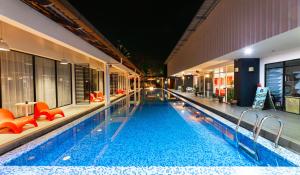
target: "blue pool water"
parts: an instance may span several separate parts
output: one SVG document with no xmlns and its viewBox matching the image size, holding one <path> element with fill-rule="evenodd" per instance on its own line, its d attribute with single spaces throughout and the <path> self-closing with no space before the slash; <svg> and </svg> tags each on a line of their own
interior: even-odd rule
<svg viewBox="0 0 300 175">
<path fill-rule="evenodd" d="M 6 163 L 6 165 L 41 166 L 46 166 L 50 165 L 57 166 L 160 166 L 295 166 L 262 146 L 258 146 L 258 150 L 265 155 L 260 161 L 256 161 L 249 156 L 243 151 L 236 148 L 233 139 L 233 132 L 230 128 L 206 115 L 206 119 L 200 118 L 198 114 L 205 115 L 199 111 L 183 103 L 177 99 L 167 100 L 164 98 L 165 94 L 160 90 L 143 92 L 141 104 L 135 109 L 132 103 L 129 108 L 128 100 L 122 100 L 112 107 L 93 116 L 40 145 L 37 147 Z M 240 140 L 244 140 L 246 144 L 248 141 L 246 137 L 241 136 Z"/>
</svg>

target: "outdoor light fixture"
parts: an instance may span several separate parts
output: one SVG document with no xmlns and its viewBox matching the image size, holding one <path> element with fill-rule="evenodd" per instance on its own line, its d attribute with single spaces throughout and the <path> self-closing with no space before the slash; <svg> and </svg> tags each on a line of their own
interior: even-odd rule
<svg viewBox="0 0 300 175">
<path fill-rule="evenodd" d="M 248 71 L 250 72 L 254 72 L 254 67 L 248 67 Z"/>
<path fill-rule="evenodd" d="M 68 61 L 66 59 L 62 59 L 60 63 L 60 64 L 64 65 L 68 64 Z"/>
<path fill-rule="evenodd" d="M 10 49 L 7 43 L 7 41 L 6 43 L 3 39 L 3 26 L 1 22 L 1 31 L 0 35 L 1 33 L 0 38 L 0 51 L 10 51 Z"/>
<path fill-rule="evenodd" d="M 245 48 L 244 50 L 244 54 L 247 55 L 251 55 L 253 53 L 253 49 L 251 48 Z"/>
</svg>

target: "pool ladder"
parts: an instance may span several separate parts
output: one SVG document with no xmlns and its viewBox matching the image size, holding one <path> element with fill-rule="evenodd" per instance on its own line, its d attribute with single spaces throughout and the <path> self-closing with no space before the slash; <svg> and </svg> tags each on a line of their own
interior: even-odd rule
<svg viewBox="0 0 300 175">
<path fill-rule="evenodd" d="M 243 111 L 240 116 L 237 124 L 235 130 L 235 135 L 237 147 L 239 147 L 243 149 L 245 151 L 250 154 L 250 156 L 254 158 L 255 160 L 259 160 L 259 159 L 256 147 L 257 141 L 258 138 L 263 125 L 266 120 L 271 119 L 275 119 L 279 124 L 279 129 L 275 139 L 274 144 L 275 148 L 278 148 L 278 142 L 280 137 L 282 133 L 283 128 L 283 124 L 279 117 L 275 116 L 271 114 L 265 115 L 259 122 L 259 118 L 258 113 L 256 113 L 256 118 L 254 126 L 252 131 L 253 133 L 253 147 L 252 149 L 244 144 L 238 141 L 238 130 L 242 121 L 244 117 L 247 112 L 254 111 L 256 112 L 259 110 L 251 108 L 250 109 Z"/>
</svg>

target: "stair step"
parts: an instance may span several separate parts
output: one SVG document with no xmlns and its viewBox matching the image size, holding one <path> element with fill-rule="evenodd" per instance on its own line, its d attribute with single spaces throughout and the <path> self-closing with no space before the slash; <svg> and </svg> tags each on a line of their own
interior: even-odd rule
<svg viewBox="0 0 300 175">
<path fill-rule="evenodd" d="M 239 147 L 247 153 L 249 154 L 247 155 L 249 155 L 253 158 L 258 161 L 258 157 L 257 152 L 253 150 L 244 144 L 239 142 L 238 145 Z"/>
</svg>

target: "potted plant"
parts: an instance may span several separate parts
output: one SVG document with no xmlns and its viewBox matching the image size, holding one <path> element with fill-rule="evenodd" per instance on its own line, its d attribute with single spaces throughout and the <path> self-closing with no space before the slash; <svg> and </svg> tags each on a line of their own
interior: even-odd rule
<svg viewBox="0 0 300 175">
<path fill-rule="evenodd" d="M 223 103 L 224 97 L 225 96 L 218 96 L 219 103 Z"/>
<path fill-rule="evenodd" d="M 195 86 L 194 87 L 194 92 L 196 97 L 199 92 L 199 87 Z"/>
</svg>

